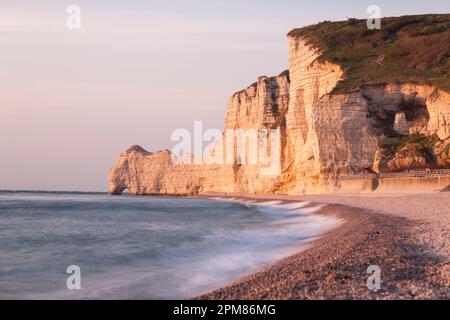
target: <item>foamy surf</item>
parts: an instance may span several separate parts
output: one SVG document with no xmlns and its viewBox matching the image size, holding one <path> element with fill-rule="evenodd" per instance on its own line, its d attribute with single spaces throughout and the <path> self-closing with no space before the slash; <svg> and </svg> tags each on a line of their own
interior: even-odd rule
<svg viewBox="0 0 450 320">
<path fill-rule="evenodd" d="M 57 299 L 172 299 L 189 298 L 222 286 L 236 279 L 302 250 L 312 241 L 340 224 L 340 220 L 315 214 L 321 207 L 305 202 L 284 203 L 280 201 L 247 201 L 218 198 L 214 200 L 189 198 L 129 197 L 112 198 L 104 195 L 64 195 L 40 194 L 29 197 L 25 194 L 15 194 L 10 200 L 8 195 L 0 195 L 3 204 L 0 208 L 0 223 L 8 227 L 8 231 L 0 234 L 0 241 L 7 244 L 0 248 L 0 254 L 3 258 L 0 267 L 0 298 Z M 80 265 L 82 276 L 82 290 L 67 290 L 65 286 L 67 265 Z"/>
</svg>

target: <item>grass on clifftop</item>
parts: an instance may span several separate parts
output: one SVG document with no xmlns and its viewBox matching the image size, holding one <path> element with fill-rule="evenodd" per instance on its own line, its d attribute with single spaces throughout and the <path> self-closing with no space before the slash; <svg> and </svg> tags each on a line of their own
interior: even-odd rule
<svg viewBox="0 0 450 320">
<path fill-rule="evenodd" d="M 345 74 L 345 79 L 338 84 L 335 91 L 345 91 L 366 84 L 404 83 L 409 82 L 413 83 L 434 85 L 439 88 L 450 92 L 450 14 L 431 14 L 383 18 L 381 22 L 381 30 L 368 30 L 366 20 L 350 19 L 346 21 L 334 22 L 327 21 L 306 27 L 292 30 L 288 35 L 295 37 L 305 37 L 308 42 L 322 51 L 321 60 L 326 60 L 340 65 Z"/>
</svg>

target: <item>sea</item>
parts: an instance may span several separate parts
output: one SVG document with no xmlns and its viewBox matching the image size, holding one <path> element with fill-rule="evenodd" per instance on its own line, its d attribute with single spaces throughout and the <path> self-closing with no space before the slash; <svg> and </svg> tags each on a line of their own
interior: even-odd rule
<svg viewBox="0 0 450 320">
<path fill-rule="evenodd" d="M 340 224 L 336 218 L 314 214 L 321 208 L 304 202 L 284 204 L 279 201 L 268 201 L 260 203 L 235 199 L 211 198 L 136 196 L 129 195 L 111 196 L 103 193 L 19 191 L 0 191 L 0 299 L 187 299 L 218 288 L 308 247 L 309 243 Z"/>
</svg>

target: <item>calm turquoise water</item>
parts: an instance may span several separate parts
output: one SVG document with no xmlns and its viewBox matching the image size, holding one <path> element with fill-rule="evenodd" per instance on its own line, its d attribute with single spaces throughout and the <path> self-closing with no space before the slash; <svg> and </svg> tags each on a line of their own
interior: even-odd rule
<svg viewBox="0 0 450 320">
<path fill-rule="evenodd" d="M 335 226 L 338 221 L 309 213 L 310 209 L 302 209 L 303 204 L 281 206 L 276 203 L 257 204 L 187 198 L 122 196 L 114 197 L 100 194 L 19 192 L 0 192 L 0 298 L 61 299 L 146 299 L 187 298 L 220 286 L 255 269 L 298 250 L 298 245 L 308 241 Z M 70 290 L 66 289 L 67 269 L 68 265 L 78 265 L 81 270 L 81 290 Z"/>
</svg>

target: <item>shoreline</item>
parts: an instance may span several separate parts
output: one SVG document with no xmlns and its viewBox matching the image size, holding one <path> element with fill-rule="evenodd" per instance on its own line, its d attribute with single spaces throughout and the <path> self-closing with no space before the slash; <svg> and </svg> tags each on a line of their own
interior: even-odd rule
<svg viewBox="0 0 450 320">
<path fill-rule="evenodd" d="M 449 226 L 446 208 L 450 206 L 450 196 L 436 193 L 413 195 L 367 195 L 363 194 L 345 195 L 292 196 L 278 195 L 254 195 L 253 194 L 206 194 L 198 196 L 205 198 L 219 197 L 240 200 L 266 201 L 277 200 L 287 203 L 302 201 L 308 201 L 310 206 L 325 204 L 317 214 L 343 219 L 344 223 L 313 241 L 309 245 L 305 250 L 285 258 L 230 283 L 223 287 L 197 297 L 194 299 L 218 299 L 222 300 L 247 299 L 436 299 L 450 299 L 450 286 L 448 244 Z M 381 270 L 381 289 L 375 292 L 368 289 L 366 285 L 368 276 L 366 272 L 369 265 L 378 265 Z M 417 202 L 421 203 L 429 208 L 424 215 L 420 213 L 421 207 Z M 400 201 L 401 210 L 394 205 L 395 201 Z M 443 201 L 440 208 L 435 199 Z M 429 201 L 423 204 L 424 199 Z"/>
</svg>

